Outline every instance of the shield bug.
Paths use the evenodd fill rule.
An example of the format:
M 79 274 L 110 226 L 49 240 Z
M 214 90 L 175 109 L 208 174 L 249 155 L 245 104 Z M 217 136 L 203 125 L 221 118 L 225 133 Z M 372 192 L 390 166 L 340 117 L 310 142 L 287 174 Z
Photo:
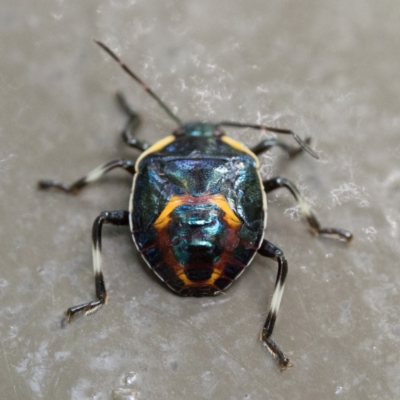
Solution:
M 69 308 L 66 312 L 68 322 L 76 313 L 90 314 L 106 303 L 107 295 L 101 264 L 101 237 L 103 224 L 129 225 L 135 245 L 148 265 L 167 286 L 181 296 L 215 296 L 226 290 L 242 273 L 257 253 L 278 262 L 278 270 L 275 286 L 267 318 L 260 336 L 262 343 L 278 361 L 282 370 L 290 366 L 289 360 L 271 338 L 282 297 L 289 264 L 281 250 L 264 238 L 267 212 L 266 194 L 279 188 L 287 188 L 298 203 L 312 233 L 317 236 L 328 236 L 350 242 L 353 234 L 343 229 L 321 227 L 317 218 L 294 184 L 280 176 L 262 181 L 259 171 L 259 161 L 257 156 L 275 146 L 279 146 L 292 157 L 303 150 L 318 159 L 317 155 L 309 146 L 309 140 L 303 141 L 291 130 L 275 128 L 267 126 L 226 121 L 214 123 L 204 122 L 183 123 L 160 98 L 105 45 L 96 41 L 161 107 L 178 126 L 172 134 L 151 145 L 136 139 L 132 134 L 140 124 L 139 115 L 130 108 L 121 94 L 117 97 L 130 118 L 121 135 L 126 144 L 142 152 L 136 162 L 124 159 L 115 160 L 100 166 L 70 185 L 47 180 L 39 181 L 39 189 L 55 188 L 71 194 L 76 194 L 88 184 L 97 180 L 114 168 L 121 168 L 134 176 L 128 210 L 104 211 L 94 221 L 92 234 L 93 246 L 93 260 L 96 294 L 96 300 Z M 298 147 L 289 146 L 274 138 L 265 140 L 250 149 L 225 134 L 223 127 L 264 130 L 279 134 L 291 135 L 298 143 Z

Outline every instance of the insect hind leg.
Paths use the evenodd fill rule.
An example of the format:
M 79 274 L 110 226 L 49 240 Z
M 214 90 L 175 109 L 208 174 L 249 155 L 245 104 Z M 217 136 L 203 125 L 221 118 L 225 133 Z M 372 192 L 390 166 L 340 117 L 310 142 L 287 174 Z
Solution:
M 260 335 L 260 338 L 267 349 L 278 361 L 282 370 L 291 367 L 289 360 L 275 342 L 271 338 L 275 324 L 281 301 L 284 289 L 284 286 L 288 270 L 288 264 L 282 251 L 267 240 L 264 239 L 258 251 L 260 255 L 273 259 L 278 263 L 278 269 L 274 292 L 269 309 L 268 316 Z
M 103 224 L 110 224 L 120 226 L 129 225 L 129 211 L 121 211 L 104 211 L 97 217 L 93 224 L 92 237 L 93 267 L 95 279 L 95 286 L 97 299 L 86 303 L 71 307 L 67 310 L 65 314 L 68 322 L 70 322 L 73 316 L 82 311 L 86 316 L 98 310 L 101 306 L 107 302 L 107 294 L 102 270 L 101 253 L 101 237 Z

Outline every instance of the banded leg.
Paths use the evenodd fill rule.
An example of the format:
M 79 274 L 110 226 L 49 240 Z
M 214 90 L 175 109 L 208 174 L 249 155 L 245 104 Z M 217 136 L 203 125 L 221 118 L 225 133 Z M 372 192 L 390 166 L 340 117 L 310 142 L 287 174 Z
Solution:
M 81 189 L 89 183 L 96 181 L 104 175 L 110 171 L 116 168 L 121 168 L 125 170 L 133 175 L 135 172 L 134 164 L 132 161 L 120 159 L 111 161 L 96 168 L 90 172 L 85 176 L 76 181 L 70 185 L 55 182 L 51 180 L 42 180 L 38 182 L 39 189 L 45 189 L 53 188 L 61 190 L 67 193 L 73 194 L 77 194 Z
M 289 360 L 284 354 L 278 346 L 271 338 L 279 309 L 284 289 L 284 285 L 288 270 L 288 265 L 286 260 L 282 251 L 271 243 L 264 239 L 262 244 L 258 251 L 260 255 L 273 259 L 278 262 L 278 271 L 274 291 L 266 321 L 260 335 L 260 339 L 269 352 L 276 358 L 277 358 L 280 365 L 281 370 L 285 370 L 286 368 L 291 367 Z
M 93 224 L 92 237 L 93 267 L 94 271 L 96 295 L 96 300 L 69 308 L 65 313 L 68 323 L 76 313 L 83 312 L 87 315 L 93 313 L 104 304 L 107 302 L 107 295 L 102 271 L 101 254 L 101 238 L 103 223 L 121 226 L 129 225 L 129 211 L 103 211 L 96 219 Z
M 349 231 L 337 228 L 322 228 L 316 216 L 295 185 L 287 179 L 279 177 L 273 178 L 263 182 L 264 188 L 267 193 L 282 187 L 287 188 L 295 198 L 299 205 L 302 213 L 306 218 L 309 228 L 313 235 L 318 236 L 324 236 L 342 240 L 350 243 L 353 237 L 353 235 Z
M 132 136 L 138 129 L 141 123 L 141 119 L 139 114 L 134 111 L 129 105 L 126 100 L 125 96 L 121 92 L 117 92 L 117 100 L 122 110 L 127 114 L 129 118 L 121 134 L 124 141 L 129 147 L 135 148 L 143 152 L 151 146 L 146 142 L 140 141 Z
M 290 146 L 279 140 L 274 138 L 270 138 L 272 139 L 267 139 L 261 142 L 252 148 L 250 149 L 254 154 L 258 155 L 264 152 L 269 150 L 273 147 L 277 146 L 281 148 L 288 153 L 289 157 L 293 158 L 303 151 L 303 147 L 299 146 L 299 147 Z M 307 137 L 304 142 L 307 145 L 309 145 L 311 141 L 311 137 Z

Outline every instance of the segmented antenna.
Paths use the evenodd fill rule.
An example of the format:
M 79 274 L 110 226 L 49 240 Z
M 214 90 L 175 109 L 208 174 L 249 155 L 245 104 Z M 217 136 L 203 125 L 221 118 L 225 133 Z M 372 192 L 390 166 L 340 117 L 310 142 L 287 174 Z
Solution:
M 160 105 L 169 116 L 171 118 L 180 126 L 183 125 L 181 121 L 171 110 L 148 86 L 126 65 L 122 61 L 114 52 L 103 43 L 99 41 L 94 40 L 96 44 L 100 46 L 104 50 L 119 64 L 121 68 L 137 82 L 141 85 L 144 90 Z
M 296 134 L 292 130 L 286 129 L 275 128 L 263 125 L 247 124 L 238 123 L 236 122 L 225 121 L 215 124 L 218 126 L 223 126 L 243 128 L 250 128 L 259 130 L 263 130 L 270 131 L 275 133 L 284 134 L 288 134 L 292 135 L 299 145 L 305 151 L 313 157 L 319 159 L 318 154 L 313 150 Z

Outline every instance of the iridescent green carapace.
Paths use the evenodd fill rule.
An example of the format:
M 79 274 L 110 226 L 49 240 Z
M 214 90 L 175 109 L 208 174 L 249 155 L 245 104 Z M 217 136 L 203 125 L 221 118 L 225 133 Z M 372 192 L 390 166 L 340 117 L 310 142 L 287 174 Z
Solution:
M 215 295 L 227 288 L 243 271 L 253 258 L 263 237 L 265 214 L 264 196 L 258 171 L 258 162 L 256 156 L 238 142 L 224 135 L 222 131 L 209 123 L 190 123 L 182 126 L 174 135 L 155 144 L 140 157 L 136 165 L 136 177 L 133 185 L 131 223 L 135 242 L 147 263 L 170 288 L 182 295 L 192 296 Z

